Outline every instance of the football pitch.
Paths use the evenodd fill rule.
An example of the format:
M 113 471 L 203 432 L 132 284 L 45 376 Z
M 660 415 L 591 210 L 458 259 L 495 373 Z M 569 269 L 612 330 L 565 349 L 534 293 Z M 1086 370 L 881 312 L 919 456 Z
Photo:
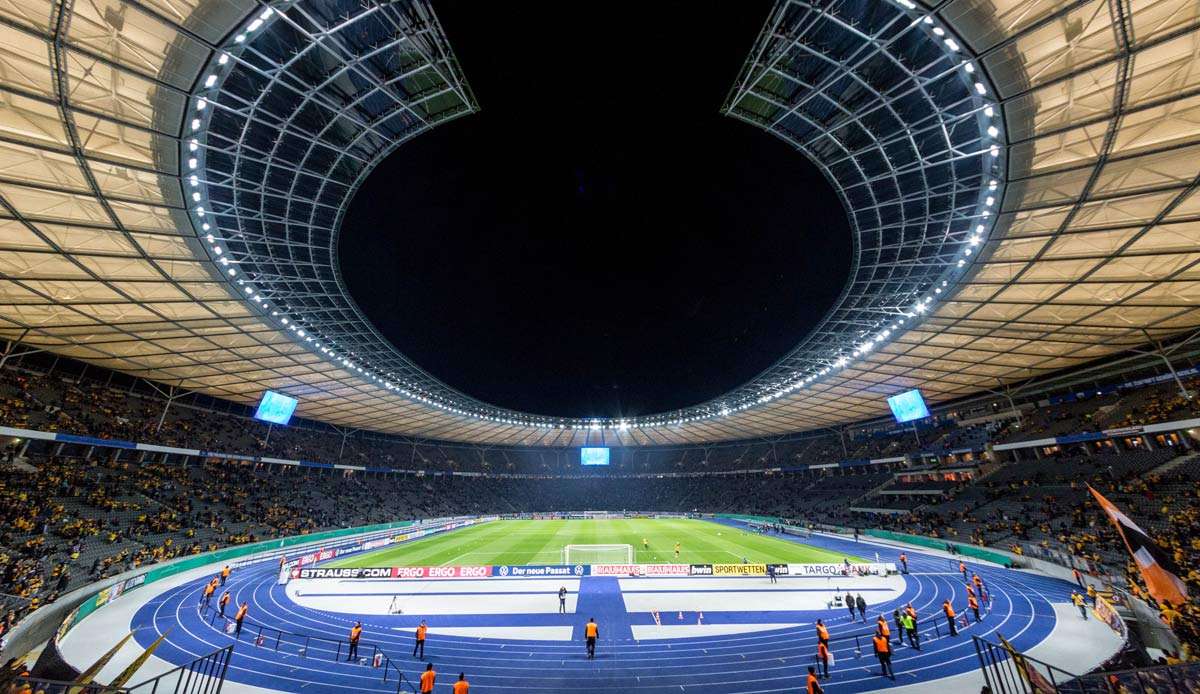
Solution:
M 520 565 L 561 564 L 564 545 L 629 544 L 635 549 L 634 561 L 640 563 L 738 563 L 744 560 L 755 563 L 839 563 L 846 559 L 855 562 L 863 561 L 856 557 L 809 546 L 802 543 L 750 532 L 733 527 L 695 519 L 587 519 L 583 520 L 497 520 L 330 562 L 329 567 Z M 679 558 L 673 554 L 676 542 L 680 544 Z

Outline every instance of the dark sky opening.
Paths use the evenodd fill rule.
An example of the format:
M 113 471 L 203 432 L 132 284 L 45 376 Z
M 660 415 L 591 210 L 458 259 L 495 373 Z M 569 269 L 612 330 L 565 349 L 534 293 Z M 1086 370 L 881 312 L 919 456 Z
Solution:
M 366 315 L 395 346 L 425 370 L 455 388 L 493 404 L 536 413 L 566 416 L 636 416 L 699 403 L 749 381 L 795 346 L 823 316 L 845 285 L 850 262 L 851 238 L 843 206 L 819 170 L 786 143 L 718 112 L 768 11 L 769 2 L 564 3 L 528 5 L 469 1 L 434 3 L 482 111 L 438 127 L 399 148 L 372 172 L 351 203 L 342 228 L 338 257 L 347 286 Z

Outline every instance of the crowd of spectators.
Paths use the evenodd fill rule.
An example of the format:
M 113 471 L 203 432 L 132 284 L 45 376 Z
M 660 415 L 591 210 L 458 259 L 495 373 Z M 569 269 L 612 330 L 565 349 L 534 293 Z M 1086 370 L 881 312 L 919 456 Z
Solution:
M 1004 549 L 1017 553 L 1052 553 L 1072 558 L 1080 567 L 1160 609 L 1163 621 L 1170 625 L 1188 653 L 1200 655 L 1200 609 L 1194 600 L 1181 605 L 1159 605 L 1153 600 L 1115 529 L 1091 496 L 1087 486 L 1094 488 L 1132 517 L 1167 552 L 1192 596 L 1200 593 L 1200 459 L 1172 450 L 1114 452 L 1106 455 L 1052 457 L 1006 465 L 938 502 L 902 514 L 858 513 L 842 509 L 821 514 L 815 520 L 840 526 L 873 527 Z M 800 522 L 814 520 L 810 514 Z
M 1090 432 L 1176 420 L 1183 420 L 1200 416 L 1200 397 L 1185 398 L 1174 379 L 1162 383 L 1131 389 L 1078 392 L 1054 401 L 1042 400 L 1025 409 L 1020 421 L 1007 421 L 994 432 L 992 437 L 995 442 L 1008 442 L 1040 439 L 1072 433 Z M 1183 389 L 1194 396 L 1200 388 L 1200 378 L 1192 377 L 1182 381 Z
M 615 448 L 608 470 L 582 470 L 575 450 L 564 449 L 480 449 L 439 442 L 413 442 L 360 431 L 345 437 L 330 428 L 298 422 L 296 426 L 273 427 L 238 413 L 214 411 L 179 400 L 169 405 L 159 393 L 116 387 L 109 382 L 83 377 L 9 368 L 0 370 L 0 425 L 178 447 L 310 461 L 443 472 L 476 472 L 489 474 L 574 475 L 615 475 L 695 473 L 801 467 L 837 460 L 862 460 L 896 455 L 916 446 L 911 429 L 873 428 L 836 433 L 822 432 L 789 441 L 758 441 L 690 448 Z M 950 444 L 970 440 L 981 451 L 983 429 L 966 431 L 947 418 L 924 427 L 920 438 L 927 450 L 949 449 Z
M 272 427 L 248 417 L 242 410 L 216 411 L 183 397 L 168 404 L 160 393 L 82 374 L 12 368 L 0 369 L 0 425 L 205 450 L 303 460 L 429 471 L 556 475 L 663 474 L 797 468 L 840 460 L 887 459 L 923 451 L 926 455 L 968 450 L 980 453 L 991 442 L 1035 439 L 1066 433 L 1134 425 L 1195 416 L 1200 410 L 1197 399 L 1184 400 L 1173 381 L 1130 391 L 1113 391 L 1091 397 L 1075 397 L 1021 408 L 1022 418 L 975 422 L 981 412 L 966 411 L 933 418 L 918 428 L 878 425 L 818 433 L 787 441 L 758 441 L 690 448 L 616 448 L 608 470 L 581 470 L 576 452 L 562 449 L 481 449 L 438 442 L 417 442 L 364 432 L 343 436 L 331 428 L 304 422 L 288 427 Z M 997 405 L 981 414 L 1004 415 L 1012 410 Z M 1184 385 L 1195 391 L 1200 381 L 1192 378 Z
M 1197 508 L 1194 480 L 1148 472 L 1168 460 L 1162 455 L 1131 453 L 1086 462 L 1044 461 L 1006 466 L 945 502 L 905 514 L 862 514 L 846 511 L 852 502 L 888 480 L 895 473 L 868 466 L 790 474 L 623 478 L 604 477 L 537 478 L 370 474 L 227 461 L 190 465 L 48 458 L 34 463 L 33 471 L 9 470 L 0 479 L 0 495 L 8 528 L 0 538 L 0 591 L 43 605 L 73 586 L 147 564 L 226 546 L 322 530 L 398 520 L 474 514 L 599 510 L 761 514 L 815 523 L 857 527 L 877 527 L 1007 548 L 1026 543 L 1064 545 L 1098 563 L 1124 567 L 1125 558 L 1107 523 L 1085 499 L 1084 480 L 1135 511 L 1168 519 L 1163 536 L 1194 583 L 1200 579 L 1195 563 Z M 1147 498 L 1155 499 L 1155 509 L 1144 506 Z
M 423 473 L 386 474 L 275 465 L 235 460 L 171 461 L 99 447 L 43 448 L 20 459 L 16 442 L 5 443 L 6 466 L 0 478 L 0 634 L 17 619 L 78 585 L 141 566 L 235 544 L 387 521 L 470 514 L 597 510 L 751 513 L 839 526 L 877 527 L 1021 551 L 1028 547 L 1056 547 L 1086 558 L 1096 571 L 1120 575 L 1132 591 L 1145 595 L 1110 526 L 1087 499 L 1085 481 L 1143 519 L 1176 560 L 1188 585 L 1200 591 L 1200 500 L 1192 467 L 1157 473 L 1179 450 L 1109 450 L 1108 454 L 1054 453 L 1052 458 L 1003 464 L 970 482 L 937 484 L 931 497 L 905 497 L 908 485 L 893 478 L 906 462 L 804 470 L 805 463 L 885 457 L 911 449 L 911 430 L 855 430 L 780 443 L 762 442 L 688 449 L 642 449 L 619 452 L 610 470 L 582 475 L 574 451 L 481 450 L 360 436 L 344 438 L 330 431 L 301 427 L 269 429 L 245 417 L 177 403 L 164 410 L 165 401 L 102 382 L 0 368 L 0 425 L 213 450 L 419 471 Z M 1127 398 L 1100 396 L 1086 409 L 1076 400 L 1023 417 L 1024 433 L 1043 433 L 1068 421 L 1094 428 L 1174 418 L 1196 413 L 1196 405 L 1161 385 Z M 946 417 L 920 431 L 923 452 L 978 442 L 981 435 L 1011 435 L 1009 424 L 964 427 Z M 1200 612 L 1188 605 L 1163 606 L 1164 616 L 1191 647 L 1200 646 Z M 892 513 L 862 513 L 851 510 L 865 505 Z M 448 475 L 455 471 L 481 472 L 492 476 Z

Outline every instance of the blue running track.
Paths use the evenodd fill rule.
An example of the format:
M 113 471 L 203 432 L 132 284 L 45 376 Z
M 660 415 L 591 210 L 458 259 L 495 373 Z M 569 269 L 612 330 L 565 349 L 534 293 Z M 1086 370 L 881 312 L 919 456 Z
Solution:
M 653 624 L 650 614 L 626 613 L 617 578 L 583 577 L 575 614 L 452 615 L 427 617 L 431 632 L 424 657 L 439 671 L 437 691 L 447 692 L 460 671 L 466 672 L 475 692 L 579 693 L 617 690 L 647 694 L 696 691 L 734 693 L 800 691 L 816 651 L 815 619 L 822 618 L 830 631 L 835 662 L 831 678 L 822 682 L 827 692 L 858 692 L 929 681 L 979 668 L 971 637 L 1003 635 L 1022 651 L 1046 639 L 1056 623 L 1052 602 L 1067 602 L 1073 584 L 1051 578 L 968 562 L 985 582 L 993 604 L 981 623 L 960 628 L 958 637 L 948 637 L 940 604 L 951 597 L 959 614 L 968 613 L 963 582 L 951 560 L 910 550 L 905 590 L 898 598 L 868 608 L 869 624 L 852 623 L 845 609 L 743 613 L 711 612 L 704 623 L 793 623 L 798 627 L 721 636 L 634 641 L 630 624 Z M 303 657 L 296 639 L 284 637 L 277 648 L 273 637 L 256 647 L 257 623 L 296 633 L 342 640 L 357 617 L 364 623 L 363 642 L 375 644 L 414 682 L 425 663 L 409 657 L 414 643 L 410 630 L 419 616 L 331 613 L 296 605 L 277 582 L 276 566 L 269 564 L 243 568 L 230 579 L 231 612 L 243 601 L 249 602 L 249 618 L 231 660 L 228 680 L 287 692 L 396 692 L 394 672 L 388 685 L 381 681 L 381 671 L 360 663 L 333 662 L 335 646 L 310 644 Z M 162 633 L 171 632 L 155 655 L 176 665 L 233 643 L 218 619 L 213 626 L 197 607 L 205 578 L 165 591 L 139 609 L 131 622 L 137 641 L 145 647 Z M 918 612 L 922 650 L 894 645 L 895 684 L 881 677 L 867 637 L 860 639 L 862 653 L 856 653 L 855 640 L 840 637 L 871 632 L 878 614 L 890 615 L 910 601 Z M 484 635 L 488 626 L 567 625 L 574 627 L 572 642 L 473 638 L 435 634 L 438 626 L 478 626 Z M 815 535 L 805 543 L 851 554 L 878 552 L 883 561 L 895 561 L 898 549 Z M 602 629 L 596 660 L 586 660 L 581 625 L 593 615 Z M 830 592 L 823 579 L 780 578 L 795 590 Z M 675 623 L 676 615 L 663 615 L 664 624 Z

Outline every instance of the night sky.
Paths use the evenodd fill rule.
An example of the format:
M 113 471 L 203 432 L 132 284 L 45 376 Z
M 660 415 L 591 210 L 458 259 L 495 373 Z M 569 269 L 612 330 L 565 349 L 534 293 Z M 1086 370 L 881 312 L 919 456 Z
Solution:
M 372 173 L 350 204 L 338 249 L 344 277 L 354 299 L 385 336 L 423 369 L 460 391 L 496 405 L 559 416 L 635 416 L 695 404 L 742 384 L 783 356 L 818 322 L 845 286 L 851 241 L 843 206 L 818 169 L 783 141 L 718 112 L 769 10 L 770 2 L 513 3 L 435 0 L 434 4 L 482 111 L 443 125 L 399 148 Z

